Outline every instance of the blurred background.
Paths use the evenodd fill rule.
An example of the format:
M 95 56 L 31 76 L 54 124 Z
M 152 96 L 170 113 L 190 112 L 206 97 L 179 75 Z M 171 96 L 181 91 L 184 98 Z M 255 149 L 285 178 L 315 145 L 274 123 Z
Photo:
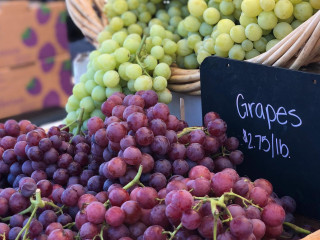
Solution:
M 73 67 L 72 63 L 78 54 L 92 51 L 94 48 L 89 42 L 85 40 L 81 32 L 73 23 L 67 12 L 65 1 L 61 0 L 40 0 L 36 1 L 32 0 L 9 0 L 5 1 L 1 0 L 0 3 L 0 123 L 12 117 L 17 120 L 24 119 L 28 119 L 38 125 L 58 121 L 64 118 L 65 114 L 64 106 L 68 97 L 72 91 L 72 77 Z

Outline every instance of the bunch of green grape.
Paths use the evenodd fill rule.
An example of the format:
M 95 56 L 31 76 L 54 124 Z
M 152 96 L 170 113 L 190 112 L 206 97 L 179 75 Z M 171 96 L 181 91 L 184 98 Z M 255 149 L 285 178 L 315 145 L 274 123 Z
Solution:
M 184 46 L 184 51 L 177 58 L 178 65 L 185 68 L 193 68 L 199 64 L 207 57 L 211 55 L 215 55 L 240 60 L 252 58 L 268 50 L 314 14 L 320 7 L 320 0 L 314 0 L 307 1 L 297 0 L 212 0 L 208 1 L 202 0 L 188 0 L 188 8 L 190 15 L 183 19 L 179 25 L 178 32 L 184 39 L 180 40 L 180 44 Z M 184 60 L 188 57 L 188 61 Z

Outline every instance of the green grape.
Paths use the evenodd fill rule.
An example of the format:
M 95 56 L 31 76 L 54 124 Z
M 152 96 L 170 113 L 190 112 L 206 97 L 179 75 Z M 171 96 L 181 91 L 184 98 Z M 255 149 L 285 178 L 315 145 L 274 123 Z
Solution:
M 96 64 L 97 69 L 100 69 L 106 71 L 115 69 L 116 65 L 116 62 L 115 57 L 109 54 L 101 54 L 97 59 Z
M 76 111 L 77 108 L 72 107 L 68 102 L 67 102 L 65 106 L 65 111 L 68 113 L 75 111 Z
M 293 29 L 295 29 L 300 26 L 303 22 L 299 20 L 296 20 L 292 22 L 291 25 Z
M 265 36 L 264 36 L 268 42 L 271 40 L 275 39 L 274 35 L 271 33 L 269 34 Z
M 119 48 L 119 43 L 116 41 L 111 39 L 107 39 L 109 40 L 104 41 L 101 46 L 99 50 L 103 53 L 112 53 L 117 49 Z
M 103 70 L 99 70 L 95 73 L 94 78 L 95 83 L 101 86 L 104 86 L 103 81 L 103 77 L 105 73 Z
M 274 28 L 277 24 L 278 19 L 277 18 L 273 11 L 267 12 L 264 11 L 260 13 L 258 17 L 258 23 L 261 28 L 266 30 L 270 30 Z
M 126 1 L 124 0 L 116 0 L 112 2 L 112 6 L 114 11 L 118 14 L 121 14 L 127 11 L 128 9 L 128 5 Z
M 260 0 L 260 5 L 264 12 L 265 11 L 272 11 L 274 9 L 275 5 L 275 0 Z
M 127 37 L 124 42 L 123 45 L 123 47 L 129 50 L 131 54 L 137 53 L 136 52 L 140 45 L 140 41 L 137 40 L 132 38 Z
M 290 17 L 293 13 L 293 7 L 292 3 L 288 0 L 280 0 L 282 1 L 278 1 L 275 5 L 274 10 L 275 15 L 280 19 L 286 19 Z
M 156 17 L 161 20 L 161 21 L 166 22 L 168 23 L 170 19 L 170 16 L 165 12 L 167 11 L 162 10 L 164 11 L 159 10 L 156 14 Z
M 106 100 L 105 89 L 105 88 L 98 85 L 98 86 L 95 87 L 92 91 L 91 96 L 94 101 L 99 101 L 101 102 Z
M 126 26 L 126 27 L 131 25 L 132 24 L 136 23 L 137 19 L 136 15 L 130 11 L 126 11 L 128 12 L 124 12 L 121 16 L 122 21 L 123 19 L 124 26 Z
M 236 9 L 233 14 L 234 18 L 237 20 L 239 20 L 242 12 L 241 9 Z
M 188 47 L 188 41 L 186 39 L 182 39 L 180 40 L 179 40 L 177 44 L 178 46 L 177 50 L 177 54 L 182 56 L 184 57 L 192 53 L 192 49 Z
M 88 119 L 87 119 L 84 121 L 83 122 L 81 129 L 83 132 L 87 130 L 88 130 L 87 125 Z M 72 129 L 75 130 L 76 130 L 76 128 Z M 75 131 L 74 134 L 75 136 Z
M 141 69 L 140 65 L 136 64 L 131 64 L 126 67 L 126 74 L 130 79 L 134 79 L 134 80 L 138 78 L 138 77 L 142 75 L 142 67 Z
M 241 10 L 241 5 L 243 0 L 233 0 L 233 3 L 236 9 Z
M 302 0 L 290 0 L 293 5 L 297 4 L 302 2 Z
M 259 15 L 262 10 L 259 0 L 243 0 L 242 4 L 241 5 L 241 9 L 244 14 L 249 17 L 255 17 Z
M 67 125 L 72 123 L 76 121 L 78 116 L 77 115 L 75 111 L 71 111 L 73 112 L 69 112 L 66 117 L 65 120 L 65 121 Z
M 94 105 L 96 109 L 101 109 L 102 102 L 98 101 L 94 101 Z M 104 89 L 105 91 L 105 88 Z
M 88 79 L 86 74 L 82 74 L 80 77 L 80 82 L 81 82 L 85 83 Z
M 141 36 L 139 34 L 135 33 L 130 33 L 132 34 L 129 34 L 127 38 L 136 40 L 140 42 L 141 40 Z
M 129 81 L 129 78 L 126 74 L 126 67 L 130 65 L 132 63 L 127 62 L 120 64 L 120 65 L 118 69 L 118 72 L 121 79 L 128 81 Z
M 267 44 L 266 47 L 266 51 L 268 51 L 279 42 L 281 41 L 277 39 L 272 39 L 274 40 L 270 40 Z
M 228 19 L 223 19 L 219 21 L 217 25 L 217 30 L 221 33 L 225 33 L 229 34 L 231 29 L 231 28 L 235 26 L 235 23 L 232 21 Z
M 204 21 L 208 24 L 213 25 L 217 23 L 220 19 L 220 12 L 215 8 L 209 7 L 211 8 L 208 8 L 204 11 L 203 16 Z
M 151 55 L 157 59 L 161 59 L 164 55 L 164 49 L 160 46 L 155 46 L 153 47 L 152 47 L 151 51 Z
M 114 32 L 118 31 L 123 28 L 124 24 L 122 19 L 119 17 L 113 17 L 109 23 L 109 25 L 113 31 L 116 31 Z
M 168 11 L 168 13 L 170 17 L 177 16 L 181 16 L 182 14 L 181 9 L 180 11 L 179 7 L 170 7 Z
M 211 38 L 215 39 L 214 40 L 221 34 L 218 30 L 214 30 L 211 35 Z
M 138 24 L 133 24 L 128 27 L 128 31 L 130 34 L 135 33 L 140 34 L 138 35 L 142 35 L 143 31 L 142 27 Z
M 166 89 L 167 85 L 167 79 L 161 76 L 158 76 L 154 78 L 153 81 L 153 85 L 152 85 L 155 91 L 164 91 L 162 90 Z
M 255 17 L 249 17 L 247 16 L 243 13 L 242 13 L 239 20 L 240 24 L 244 27 L 245 27 L 252 23 L 257 23 L 257 18 Z
M 245 34 L 248 39 L 252 41 L 256 41 L 260 39 L 262 36 L 262 30 L 259 25 L 255 23 L 252 23 L 248 25 L 245 29 Z
M 213 30 L 213 27 L 205 22 L 202 22 L 200 26 L 199 33 L 203 36 L 210 36 Z
M 244 51 L 248 52 L 249 51 L 253 49 L 253 45 L 252 41 L 251 41 L 247 39 L 245 40 L 241 43 L 241 45 Z
M 194 34 L 189 35 L 187 40 L 188 46 L 189 48 L 194 49 L 195 46 L 198 41 L 199 43 L 202 39 L 202 38 L 199 34 L 195 33 L 192 33 Z M 165 50 L 166 52 L 166 49 Z
M 103 78 L 103 82 L 105 87 L 109 87 L 111 88 L 117 86 L 119 84 L 120 78 L 119 73 L 117 71 L 111 70 L 112 71 L 108 71 L 104 74 Z
M 107 117 L 102 113 L 100 109 L 96 109 L 92 111 L 90 115 L 90 118 L 95 116 L 101 118 L 103 120 Z
M 264 52 L 266 51 L 266 47 L 267 43 L 268 42 L 266 38 L 263 37 L 261 38 L 257 41 L 254 42 L 254 48 L 260 52 Z
M 174 27 L 176 28 L 178 25 L 182 20 L 183 19 L 179 16 L 174 16 L 170 18 L 169 24 Z
M 163 39 L 165 38 L 165 30 L 163 26 L 156 24 L 155 24 L 151 26 L 150 31 L 150 36 L 153 37 L 157 36 Z
M 110 32 L 106 31 L 103 31 L 99 33 L 97 37 L 97 39 L 100 44 L 104 41 L 108 39 L 111 39 L 112 35 Z
M 294 8 L 294 14 L 295 18 L 301 21 L 305 21 L 313 15 L 313 10 L 311 4 L 308 2 L 302 2 L 300 3 L 295 5 Z
M 122 46 L 125 39 L 126 39 L 127 35 L 127 33 L 122 31 L 120 31 L 115 33 L 114 33 L 112 37 L 112 41 L 113 40 L 117 42 L 119 46 Z
M 230 31 L 230 36 L 234 42 L 238 43 L 242 43 L 246 38 L 245 33 L 245 28 L 241 25 L 235 25 L 237 26 L 233 26 Z
M 199 66 L 199 64 L 197 60 L 197 56 L 193 53 L 194 54 L 191 54 L 185 57 L 184 60 L 184 64 L 185 68 L 190 69 L 197 69 Z
M 80 108 L 83 108 L 85 112 L 91 113 L 95 108 L 93 99 L 89 96 L 88 96 L 84 98 L 80 101 Z
M 202 50 L 198 52 L 197 55 L 197 60 L 199 64 L 201 64 L 205 58 L 210 56 L 212 55 L 204 50 Z
M 166 88 L 165 90 L 157 92 L 159 102 L 166 103 L 164 104 L 169 104 L 172 100 L 172 95 L 170 91 Z
M 234 42 L 231 38 L 229 34 L 225 33 L 222 33 L 216 38 L 215 43 L 215 47 L 217 47 L 220 51 L 227 52 L 231 49 L 234 44 Z
M 113 88 L 106 88 L 106 95 L 108 99 L 113 93 L 118 92 L 122 92 L 122 89 L 120 85 L 117 86 Z
M 260 53 L 260 52 L 255 49 L 253 49 L 251 50 L 247 52 L 246 51 L 245 58 L 246 59 L 250 59 L 255 57 L 261 54 Z
M 79 107 L 80 100 L 73 95 L 69 96 L 67 103 L 72 107 L 76 109 Z
M 181 39 L 179 35 L 177 34 L 173 34 L 173 41 L 176 42 L 177 42 Z
M 171 75 L 171 70 L 168 64 L 164 63 L 159 63 L 155 68 L 153 74 L 154 77 L 161 76 L 162 76 L 167 79 L 169 79 Z
M 154 25 L 158 25 L 163 27 L 163 23 L 161 22 L 162 21 L 156 18 L 154 18 L 149 22 L 148 26 L 151 27 Z M 164 27 L 163 30 L 165 30 Z M 156 30 L 155 30 L 156 32 L 158 31 Z
M 188 36 L 188 32 L 185 28 L 184 26 L 184 22 L 182 20 L 178 25 L 177 29 L 177 33 L 181 36 L 183 37 L 187 37 Z
M 114 52 L 114 56 L 118 64 L 119 62 L 120 64 L 125 62 L 129 61 L 130 57 L 130 51 L 128 49 L 121 47 L 122 48 L 119 48 Z
M 178 67 L 182 68 L 186 68 L 184 66 L 184 57 L 179 55 L 178 55 L 176 60 Z
M 146 4 L 140 1 L 140 3 L 138 9 L 137 9 L 139 13 L 146 12 L 147 11 L 147 7 Z
M 80 99 L 84 99 L 83 98 L 89 95 L 87 91 L 86 92 L 85 84 L 81 82 L 74 85 L 72 92 L 73 90 L 73 94 L 76 98 Z
M 283 39 L 285 37 L 290 33 L 294 30 L 293 29 L 291 25 L 285 22 L 280 22 L 282 23 L 278 23 L 273 30 L 273 33 L 275 37 L 279 40 Z
M 230 15 L 234 12 L 235 8 L 234 4 L 232 3 L 234 2 L 229 2 L 224 0 L 220 3 L 219 8 L 221 13 L 225 15 Z
M 196 17 L 189 15 L 191 16 L 189 16 L 183 20 L 184 28 L 189 32 L 197 32 L 199 30 L 201 22 L 200 24 L 200 22 Z
M 213 54 L 216 52 L 214 50 L 215 40 L 211 38 L 209 38 L 203 41 L 203 43 L 204 51 L 205 49 L 208 53 Z
M 233 46 L 230 50 L 228 54 L 229 58 L 237 60 L 243 60 L 245 56 L 245 52 L 242 48 L 241 45 L 240 45 L 237 44 Z
M 202 44 L 203 46 L 203 41 L 200 41 L 196 43 L 194 48 L 194 52 L 197 53 L 198 53 L 198 51 L 202 48 L 203 48 Z
M 320 9 L 320 1 L 318 0 L 310 0 L 310 2 L 311 6 L 315 9 Z
M 174 39 L 173 34 L 173 33 L 167 30 L 166 31 L 165 30 L 166 34 L 165 38 L 172 40 Z
M 141 76 L 140 76 L 135 80 L 134 84 L 134 88 L 136 91 L 145 90 L 151 90 L 152 88 L 152 78 L 148 76 L 144 75 Z
M 190 13 L 189 14 L 188 6 L 182 6 L 181 10 L 182 12 L 182 16 L 183 18 L 187 17 Z
M 188 9 L 191 15 L 196 16 L 194 17 L 199 17 L 203 15 L 204 11 L 207 9 L 207 5 L 205 1 L 203 0 L 189 0 L 188 3 Z
M 152 40 L 152 45 L 154 46 L 158 45 L 156 46 L 160 46 L 162 43 L 162 38 L 158 36 L 154 36 L 153 38 L 152 36 L 151 42 Z
M 148 12 L 152 15 L 154 15 L 155 14 L 157 9 L 155 4 L 151 2 L 149 2 L 145 5 L 147 5 Z
M 165 63 L 169 65 L 170 66 L 173 62 L 173 60 L 171 56 L 169 55 L 163 55 L 165 56 L 158 61 L 161 63 Z
M 91 93 L 93 89 L 93 88 L 97 86 L 97 83 L 93 80 L 88 80 L 85 84 L 85 88 L 88 94 L 91 95 Z
M 152 17 L 150 13 L 148 12 L 143 12 L 139 14 L 139 21 L 143 22 L 144 23 L 148 23 L 151 19 Z
M 136 92 L 135 88 L 134 87 L 135 80 L 132 79 L 131 78 L 128 82 L 127 86 L 130 91 L 132 92 Z
M 151 55 L 148 55 L 143 61 L 145 68 L 146 69 L 150 71 L 155 69 L 154 68 L 157 66 L 158 63 L 156 58 Z

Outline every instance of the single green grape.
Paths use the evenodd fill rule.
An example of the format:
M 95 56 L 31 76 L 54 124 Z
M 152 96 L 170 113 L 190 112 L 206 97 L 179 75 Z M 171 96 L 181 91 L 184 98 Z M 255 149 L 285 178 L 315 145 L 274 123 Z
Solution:
M 96 117 L 94 116 L 101 118 L 103 120 L 107 117 L 102 113 L 100 109 L 96 109 L 92 111 L 90 115 L 90 117 Z
M 94 79 L 95 83 L 101 86 L 104 86 L 103 79 L 103 77 L 105 73 L 105 71 L 101 70 L 100 70 L 96 72 L 94 76 Z
M 140 76 L 135 80 L 134 84 L 134 88 L 136 91 L 145 90 L 151 90 L 152 88 L 152 78 L 148 76 L 144 75 L 141 76 Z
M 138 78 L 138 77 L 142 75 L 142 69 L 139 64 L 131 64 L 126 67 L 126 74 L 130 79 L 134 79 L 134 80 Z
M 293 13 L 293 7 L 292 3 L 288 0 L 280 0 L 282 1 L 278 1 L 275 5 L 274 10 L 275 15 L 280 19 L 286 19 L 290 17 Z
M 274 40 L 270 40 L 267 44 L 266 47 L 266 51 L 268 51 L 279 42 L 281 41 L 277 39 L 272 39 Z
M 295 18 L 301 21 L 305 21 L 310 18 L 313 14 L 313 10 L 311 4 L 308 2 L 302 2 L 300 3 L 295 5 L 294 8 L 294 14 Z
M 167 86 L 167 79 L 161 76 L 158 76 L 153 79 L 153 83 L 152 85 L 155 91 L 163 91 Z
M 262 30 L 259 25 L 255 23 L 252 23 L 248 25 L 245 29 L 245 34 L 248 39 L 252 41 L 256 41 L 260 39 L 262 36 Z
M 157 36 L 163 39 L 165 38 L 165 30 L 163 26 L 156 24 L 155 24 L 151 26 L 150 31 L 150 36 L 152 37 Z
M 194 49 L 195 53 L 199 53 L 197 52 L 203 48 L 203 41 L 199 41 L 201 42 L 197 42 L 195 45 Z
M 128 5 L 126 1 L 124 0 L 116 0 L 112 2 L 112 7 L 114 11 L 118 14 L 121 14 L 127 11 L 128 9 Z
M 188 47 L 192 49 L 194 49 L 195 46 L 198 41 L 199 43 L 202 39 L 202 38 L 199 34 L 195 33 L 192 33 L 194 34 L 189 35 L 187 39 Z
M 158 63 L 157 60 L 154 56 L 150 55 L 148 55 L 143 61 L 145 68 L 146 69 L 150 71 L 155 69 L 154 68 L 157 66 Z
M 275 6 L 275 2 L 277 1 L 273 0 L 260 0 L 260 5 L 264 12 L 265 11 L 271 11 L 273 10 Z
M 176 52 L 178 47 L 177 43 L 173 42 L 175 41 L 170 40 L 168 42 L 167 40 L 163 46 L 164 52 L 167 54 L 172 54 Z
M 127 33 L 123 31 L 121 31 L 114 33 L 112 36 L 112 40 L 113 40 L 117 42 L 119 46 L 118 48 L 123 45 L 124 40 L 125 40 L 128 35 Z
M 121 86 L 117 85 L 119 86 L 117 86 L 113 88 L 106 88 L 106 95 L 108 99 L 113 93 L 118 92 L 122 92 L 122 90 Z
M 109 39 L 111 39 L 112 35 L 110 32 L 106 31 L 103 31 L 99 33 L 97 37 L 97 39 L 100 44 L 106 40 Z
M 150 13 L 151 12 L 145 11 L 147 12 L 143 12 L 139 14 L 139 21 L 144 23 L 148 23 L 151 19 L 152 17 Z
M 118 69 L 118 72 L 121 79 L 128 81 L 130 80 L 128 76 L 126 74 L 126 70 L 127 66 L 128 66 L 132 63 L 126 62 L 125 62 L 121 64 L 120 65 Z
M 232 21 L 228 19 L 222 19 L 218 22 L 217 27 L 217 31 L 219 31 L 221 33 L 225 33 L 229 34 L 231 29 L 231 28 L 235 26 L 235 23 Z
M 199 63 L 198 63 L 196 54 L 192 53 L 194 54 L 191 54 L 185 57 L 184 60 L 184 64 L 185 68 L 190 69 L 197 69 L 199 67 Z
M 213 27 L 205 22 L 202 22 L 200 26 L 199 32 L 202 36 L 206 37 L 204 36 L 210 36 L 213 30 Z
M 177 33 L 181 36 L 183 37 L 187 37 L 188 36 L 188 32 L 185 28 L 184 25 L 184 21 L 181 21 L 178 25 L 177 29 Z
M 247 52 L 246 51 L 245 58 L 246 60 L 247 58 L 247 60 L 255 57 L 261 54 L 260 53 L 260 52 L 255 49 L 253 49 L 251 50 Z
M 91 96 L 94 101 L 99 101 L 101 102 L 106 100 L 105 89 L 105 88 L 98 85 L 98 86 L 95 87 L 92 91 Z
M 156 12 L 157 8 L 155 4 L 151 2 L 148 2 L 146 5 L 149 13 L 152 15 L 154 15 Z
M 116 41 L 112 39 L 107 39 L 109 40 L 105 40 L 101 45 L 100 49 L 98 49 L 102 52 L 100 53 L 108 53 L 108 54 L 112 53 L 117 49 L 119 48 L 119 43 Z
M 300 26 L 303 22 L 299 20 L 294 20 L 291 24 L 292 28 L 295 29 Z
M 199 30 L 201 23 L 198 19 L 198 18 L 195 17 L 191 15 L 189 16 L 183 20 L 184 28 L 189 32 L 197 32 Z
M 80 101 L 80 108 L 83 108 L 85 112 L 91 113 L 95 108 L 93 100 L 90 96 L 88 96 L 84 98 Z
M 129 50 L 131 54 L 137 53 L 136 52 L 140 45 L 141 39 L 140 41 L 132 38 L 127 37 L 124 42 L 123 45 L 123 47 Z
M 255 17 L 259 15 L 262 10 L 259 0 L 243 0 L 241 4 L 241 9 L 244 14 L 249 17 Z
M 138 24 L 132 24 L 128 27 L 128 31 L 130 34 L 135 33 L 141 35 L 142 35 L 143 31 L 142 27 Z
M 151 38 L 152 44 L 154 46 L 161 46 L 162 42 L 162 38 L 158 36 L 155 36 Z
M 169 65 L 165 63 L 159 63 L 155 68 L 153 74 L 154 77 L 158 76 L 162 76 L 166 78 L 167 79 L 169 79 L 171 75 L 171 71 Z
M 214 49 L 215 41 L 213 38 L 207 38 L 207 39 L 203 41 L 203 46 L 205 51 L 206 50 L 208 53 L 213 54 L 215 53 Z
M 87 96 L 89 95 L 85 88 L 85 84 L 81 82 L 74 85 L 72 92 L 73 90 L 73 95 L 78 99 L 82 99 Z
M 84 83 L 88 80 L 87 75 L 88 74 L 82 74 L 80 77 L 80 82 L 83 82 Z
M 183 56 L 183 57 L 188 55 L 192 53 L 192 49 L 188 47 L 188 41 L 186 39 L 183 39 L 179 40 L 177 44 L 178 46 L 177 50 L 177 54 Z
M 253 42 L 247 39 L 245 40 L 241 43 L 241 45 L 244 51 L 248 52 L 249 51 L 253 49 Z
M 267 12 L 264 11 L 260 13 L 258 17 L 258 23 L 261 28 L 265 30 L 270 30 L 274 28 L 277 24 L 278 20 L 274 12 L 273 11 Z
M 127 86 L 130 91 L 132 92 L 136 92 L 135 88 L 134 87 L 135 80 L 132 79 L 131 78 L 128 82 Z
M 93 80 L 88 80 L 85 84 L 85 88 L 88 94 L 91 95 L 91 93 L 93 89 L 93 88 L 97 86 L 97 83 Z
M 238 43 L 242 43 L 246 38 L 245 33 L 245 28 L 241 25 L 235 25 L 237 26 L 233 26 L 230 31 L 230 36 L 234 42 Z
M 228 54 L 229 58 L 237 60 L 243 60 L 245 56 L 245 52 L 242 48 L 241 45 L 235 44 L 237 45 L 235 45 L 230 49 Z
M 104 74 L 103 78 L 103 82 L 105 87 L 109 87 L 111 88 L 115 87 L 119 84 L 120 78 L 120 77 L 117 71 L 111 70 L 109 71 L 108 71 Z
M 174 16 L 170 18 L 169 24 L 175 28 L 179 25 L 178 24 L 182 21 L 182 18 L 179 16 Z
M 182 13 L 179 7 L 170 7 L 168 11 L 168 13 L 170 17 L 177 16 L 181 16 L 182 14 Z
M 220 19 L 220 12 L 215 8 L 211 7 L 209 8 L 208 8 L 204 11 L 203 16 L 204 21 L 208 24 L 213 25 L 217 23 Z
M 315 9 L 320 9 L 320 1 L 318 0 L 310 0 L 310 2 L 311 6 Z
M 249 17 L 243 13 L 242 13 L 239 20 L 240 23 L 243 27 L 247 27 L 249 24 L 253 23 L 257 23 L 257 18 L 255 17 Z
M 163 55 L 165 56 L 158 61 L 161 63 L 165 63 L 169 65 L 170 66 L 173 62 L 173 58 L 169 55 Z
M 262 37 L 259 40 L 254 42 L 254 48 L 260 52 L 261 54 L 261 52 L 265 52 L 266 50 L 266 46 L 268 42 L 266 38 Z
M 72 96 L 69 96 L 67 103 L 72 107 L 76 109 L 79 107 L 80 100 L 76 97 L 74 95 L 70 95 Z
M 152 56 L 156 58 L 157 59 L 161 59 L 164 55 L 164 51 L 163 47 L 159 46 L 154 46 L 153 48 L 152 46 L 151 52 L 150 52 Z
M 207 9 L 207 5 L 205 1 L 203 0 L 189 0 L 188 3 L 188 9 L 191 15 L 196 16 L 194 17 L 199 17 L 203 15 L 204 11 Z
M 170 91 L 166 88 L 165 90 L 157 92 L 158 97 L 158 101 L 163 103 L 168 104 L 172 101 L 172 95 Z
M 135 14 L 133 12 L 129 11 L 125 12 L 121 15 L 121 19 L 123 20 L 124 27 L 125 25 L 126 27 L 131 25 L 137 22 L 137 18 Z
M 224 58 L 228 57 L 228 51 L 222 51 L 219 47 L 215 46 L 215 53 L 216 51 L 215 56 L 224 57 Z
M 293 29 L 292 27 L 289 23 L 283 22 L 281 22 L 277 24 L 273 30 L 273 33 L 275 37 L 279 40 L 283 39 L 285 37 L 290 33 L 294 30 Z
M 230 36 L 230 35 L 226 33 L 222 33 L 216 38 L 215 43 L 215 47 L 217 47 L 220 51 L 227 52 L 231 49 L 234 44 L 234 42 Z
M 114 52 L 114 56 L 118 64 L 119 62 L 119 64 L 129 61 L 130 57 L 130 51 L 127 49 L 122 47 L 115 50 L 117 51 Z
M 220 4 L 219 6 L 220 12 L 224 15 L 230 15 L 234 12 L 235 8 L 235 7 L 232 1 L 231 2 L 223 0 Z
M 97 69 L 100 69 L 106 71 L 115 69 L 116 65 L 116 61 L 114 56 L 109 54 L 101 54 L 97 59 L 96 65 Z
M 77 115 L 75 111 L 71 111 L 73 112 L 69 112 L 66 117 L 65 119 L 65 123 L 68 125 L 76 121 L 78 116 Z

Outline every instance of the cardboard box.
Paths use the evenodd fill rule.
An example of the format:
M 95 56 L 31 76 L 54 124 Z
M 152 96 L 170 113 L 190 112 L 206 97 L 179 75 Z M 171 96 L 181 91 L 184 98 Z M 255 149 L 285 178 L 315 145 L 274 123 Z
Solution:
M 42 4 L 38 2 L 18 1 L 0 1 L 0 67 L 19 66 L 31 63 L 37 60 L 55 56 L 68 52 L 68 43 L 66 22 L 67 10 L 64 2 L 51 2 L 46 4 Z
M 0 87 L 1 91 L 0 98 L 0 118 L 3 118 L 31 111 L 39 110 L 44 108 L 56 106 L 64 107 L 68 97 L 72 93 L 71 74 L 71 63 L 69 54 L 64 54 L 51 59 L 49 64 L 42 60 L 39 60 L 31 64 L 21 67 L 8 67 L 0 69 Z M 47 70 L 48 71 L 44 71 L 44 65 Z

